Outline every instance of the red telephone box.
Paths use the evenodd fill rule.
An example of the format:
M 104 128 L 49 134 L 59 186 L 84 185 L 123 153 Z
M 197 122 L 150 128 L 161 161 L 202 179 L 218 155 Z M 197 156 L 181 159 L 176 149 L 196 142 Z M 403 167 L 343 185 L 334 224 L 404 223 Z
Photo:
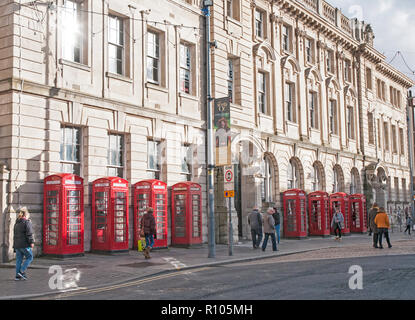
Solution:
M 137 248 L 140 237 L 140 226 L 141 220 L 148 207 L 152 207 L 154 210 L 154 216 L 156 220 L 156 226 L 157 236 L 154 242 L 154 248 L 166 248 L 168 245 L 167 241 L 168 235 L 167 201 L 168 197 L 167 188 L 167 184 L 158 180 L 146 180 L 136 183 L 134 186 L 134 248 Z
M 367 232 L 367 216 L 366 199 L 364 195 L 360 194 L 355 194 L 350 196 L 350 200 L 351 222 L 351 233 L 363 233 Z
M 337 193 L 330 195 L 330 225 L 335 212 L 335 208 L 339 206 L 340 210 L 344 217 L 344 229 L 342 230 L 342 234 L 345 235 L 349 235 L 350 233 L 350 215 L 349 200 L 349 196 L 345 193 L 339 192 L 341 193 Z M 335 229 L 331 228 L 331 233 L 334 234 L 334 230 Z
M 329 213 L 329 195 L 325 192 L 318 191 L 312 193 L 308 195 L 309 205 L 309 235 L 314 236 L 330 236 L 330 222 L 331 224 Z
M 129 247 L 128 228 L 128 209 L 129 205 L 128 196 L 128 181 L 117 177 L 105 177 L 97 180 L 93 182 L 92 195 L 92 251 L 112 253 L 128 251 Z
M 84 251 L 84 205 L 83 201 L 84 197 L 83 180 L 82 178 L 72 174 L 57 174 L 45 178 L 44 183 L 44 192 L 43 245 L 43 253 L 47 255 L 52 255 L 61 257 L 70 256 L 83 255 Z
M 307 238 L 306 203 L 306 195 L 304 191 L 296 189 L 289 190 L 283 193 L 284 214 L 284 236 L 287 238 Z
M 172 245 L 181 245 L 188 246 L 202 244 L 202 189 L 200 185 L 192 182 L 183 182 L 172 186 Z

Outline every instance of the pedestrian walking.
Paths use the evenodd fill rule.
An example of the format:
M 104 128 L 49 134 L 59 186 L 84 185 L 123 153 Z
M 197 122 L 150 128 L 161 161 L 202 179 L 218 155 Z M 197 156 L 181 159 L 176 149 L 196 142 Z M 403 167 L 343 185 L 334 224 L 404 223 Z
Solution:
M 248 219 L 248 223 L 251 229 L 251 233 L 253 246 L 253 250 L 259 248 L 263 235 L 262 227 L 263 225 L 263 219 L 261 213 L 260 213 L 258 208 L 254 208 L 254 210 L 249 214 Z
M 280 214 L 277 208 L 275 206 L 274 208 L 274 212 L 273 217 L 275 221 L 275 229 L 277 238 L 277 242 L 279 245 L 280 241 L 280 222 L 281 224 L 280 218 Z
M 409 214 L 406 219 L 406 228 L 404 232 L 406 235 L 407 230 L 408 232 L 408 234 L 411 235 L 412 222 L 412 218 Z
M 140 234 L 145 236 L 146 243 L 146 247 L 144 248 L 143 253 L 146 259 L 150 259 L 151 258 L 150 253 L 154 245 L 154 240 L 156 236 L 156 224 L 155 219 L 153 215 L 154 209 L 152 208 L 148 208 L 146 213 L 143 216 L 140 227 L 141 232 L 142 233 Z
M 27 280 L 27 276 L 26 272 L 33 260 L 33 256 L 34 240 L 32 223 L 28 217 L 28 212 L 26 208 L 23 208 L 18 211 L 18 216 L 16 222 L 14 226 L 14 238 L 13 247 L 16 254 L 16 273 L 15 280 Z M 25 260 L 23 264 L 24 258 Z
M 373 247 L 375 247 L 377 246 L 378 238 L 378 231 L 377 227 L 375 223 L 375 219 L 379 211 L 379 208 L 377 203 L 374 203 L 368 214 L 369 218 L 369 224 L 371 231 L 373 234 Z
M 389 235 L 390 222 L 387 214 L 384 208 L 383 207 L 379 209 L 379 213 L 376 215 L 375 219 L 375 223 L 377 227 L 378 231 L 378 236 L 379 246 L 375 246 L 375 248 L 383 249 L 382 242 L 382 238 L 384 234 L 389 248 L 393 248 L 392 247 L 390 240 Z
M 342 213 L 340 212 L 340 208 L 338 207 L 335 208 L 335 213 L 333 216 L 332 222 L 331 223 L 331 227 L 335 229 L 334 230 L 336 236 L 335 240 L 341 241 L 342 237 L 341 229 L 342 230 L 344 226 L 344 217 Z
M 274 212 L 274 208 L 269 208 L 265 217 L 264 218 L 264 229 L 265 237 L 262 246 L 262 251 L 265 251 L 266 249 L 269 237 L 271 236 L 273 252 L 278 251 L 276 242 L 275 231 L 275 222 L 273 216 Z

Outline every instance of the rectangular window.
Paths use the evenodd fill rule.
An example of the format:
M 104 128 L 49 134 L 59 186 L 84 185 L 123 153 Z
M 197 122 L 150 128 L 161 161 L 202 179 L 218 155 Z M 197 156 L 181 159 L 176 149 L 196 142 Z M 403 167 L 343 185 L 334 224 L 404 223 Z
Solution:
M 377 82 L 377 97 L 378 99 L 382 99 L 382 83 L 380 79 L 377 79 L 376 84 Z
M 63 59 L 74 62 L 79 63 L 84 63 L 87 61 L 83 61 L 83 44 L 85 31 L 84 29 L 85 25 L 84 18 L 84 1 L 67 0 L 64 3 L 62 10 L 62 55 Z
M 283 50 L 289 52 L 291 51 L 291 29 L 289 26 L 283 25 L 282 27 L 283 33 L 282 31 Z
M 228 96 L 231 104 L 235 102 L 235 87 L 234 68 L 235 68 L 233 59 L 228 59 Z
M 108 38 L 109 72 L 116 74 L 124 75 L 125 59 L 125 45 L 124 24 L 124 20 L 121 18 L 116 16 L 110 15 L 109 18 L 109 34 Z
M 307 38 L 305 41 L 305 45 L 306 61 L 309 63 L 314 63 L 314 41 L 310 39 Z
M 355 139 L 354 126 L 354 108 L 350 106 L 348 107 L 347 108 L 347 128 L 348 138 L 353 140 Z
M 61 129 L 60 155 L 61 171 L 63 173 L 71 173 L 80 176 L 81 172 L 81 129 L 76 127 L 62 126 Z
M 108 158 L 108 162 L 107 166 L 108 170 L 108 176 L 118 177 L 123 178 L 124 176 L 124 136 L 119 134 L 109 134 Z
M 384 137 L 385 149 L 387 151 L 389 151 L 389 136 L 388 123 L 386 122 L 384 122 L 383 129 L 384 133 Z
M 394 179 L 395 195 L 396 198 L 395 199 L 396 201 L 400 201 L 400 197 L 399 182 L 399 178 L 395 177 Z
M 235 20 L 240 21 L 240 13 L 239 15 L 240 9 L 240 0 L 226 0 L 226 7 L 227 13 L 226 11 L 227 16 Z
M 381 124 L 380 119 L 377 119 L 377 123 L 378 137 L 378 148 L 381 148 L 381 144 L 382 146 L 381 141 L 382 140 L 381 137 L 382 137 L 381 132 Z
M 191 50 L 190 46 L 182 43 L 180 46 L 180 91 L 187 94 L 191 94 L 192 92 L 192 88 L 191 90 L 192 84 L 192 70 L 191 65 L 192 61 Z
M 397 137 L 396 126 L 394 125 L 392 125 L 392 151 L 395 155 L 396 154 L 398 153 L 397 146 Z
M 265 33 L 264 22 L 264 14 L 263 12 L 259 10 L 255 10 L 255 18 L 256 36 L 260 38 L 264 38 Z
M 327 62 L 326 60 L 327 66 L 327 72 L 333 74 L 334 72 L 334 52 L 332 50 L 328 50 L 327 55 Z
M 351 61 L 346 59 L 344 65 L 345 71 L 344 69 L 345 75 L 345 81 L 347 82 L 351 82 L 352 80 L 352 70 Z
M 330 100 L 330 116 L 329 114 L 330 120 L 330 133 L 336 135 L 338 135 L 338 131 L 337 110 L 337 101 L 335 100 Z
M 370 68 L 366 68 L 366 83 L 367 89 L 371 90 L 373 89 L 372 76 L 372 70 Z
M 181 172 L 186 175 L 186 181 L 191 181 L 192 175 L 192 168 L 193 154 L 191 145 L 182 145 L 181 150 Z
M 374 127 L 374 120 L 373 113 L 371 113 L 369 112 L 367 116 L 368 116 L 368 136 L 369 144 L 373 145 L 375 144 Z
M 267 77 L 265 73 L 259 71 L 258 76 L 258 103 L 259 111 L 262 113 L 267 114 L 268 110 L 267 101 Z
M 159 180 L 161 176 L 160 174 L 161 170 L 161 154 L 162 156 L 161 149 L 161 142 L 151 140 L 147 140 L 147 170 L 149 174 L 148 178 L 155 179 Z
M 285 86 L 285 100 L 287 116 L 287 120 L 291 122 L 296 122 L 295 109 L 295 103 L 294 92 L 295 88 L 294 84 L 290 83 L 286 83 Z
M 403 128 L 399 128 L 399 132 L 400 148 L 400 154 L 403 155 L 405 154 L 405 145 L 404 136 L 404 132 Z
M 309 92 L 309 110 L 310 124 L 311 128 L 315 129 L 319 129 L 318 120 L 318 97 L 316 92 Z
M 160 35 L 154 32 L 148 31 L 147 36 L 148 41 L 147 42 L 147 80 L 152 83 L 159 84 L 160 80 Z

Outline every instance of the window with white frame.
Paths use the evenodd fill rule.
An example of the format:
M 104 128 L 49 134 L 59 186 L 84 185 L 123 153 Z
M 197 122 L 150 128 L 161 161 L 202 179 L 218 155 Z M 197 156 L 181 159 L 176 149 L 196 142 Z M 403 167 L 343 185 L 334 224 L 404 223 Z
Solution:
M 319 129 L 318 112 L 318 97 L 317 92 L 310 91 L 309 94 L 309 111 L 310 127 L 314 129 Z
M 282 40 L 283 50 L 287 52 L 291 52 L 291 42 L 292 38 L 291 33 L 291 27 L 287 25 L 283 25 L 282 28 Z
M 299 188 L 299 171 L 297 165 L 294 160 L 290 160 L 289 162 L 287 175 L 288 177 L 288 189 L 295 189 Z
M 192 58 L 192 53 L 191 46 L 187 44 L 181 42 L 180 47 L 180 91 L 187 94 L 192 94 Z
M 152 31 L 148 31 L 147 36 L 147 81 L 156 84 L 160 84 L 161 69 L 160 50 L 160 35 L 157 33 Z
M 287 120 L 291 122 L 296 122 L 295 105 L 295 84 L 286 82 L 285 87 L 285 102 L 286 110 Z
M 352 68 L 351 61 L 347 59 L 346 59 L 344 63 L 344 67 L 345 81 L 350 83 L 352 80 Z
M 186 181 L 191 181 L 192 179 L 192 169 L 193 153 L 192 146 L 186 144 L 181 146 L 181 171 L 186 177 Z
M 338 172 L 337 168 L 333 168 L 333 193 L 341 192 L 340 191 L 340 176 Z
M 333 50 L 329 50 L 327 51 L 327 55 L 326 64 L 327 72 L 333 74 L 335 70 L 334 63 L 334 52 Z
M 368 140 L 369 144 L 374 145 L 375 143 L 375 138 L 374 121 L 374 117 L 372 112 L 368 112 L 367 117 L 368 115 Z
M 123 178 L 124 176 L 124 136 L 120 134 L 112 134 L 111 132 L 108 136 L 109 140 L 108 151 L 108 161 L 107 166 L 108 172 L 108 176 L 111 176 Z
M 84 56 L 84 37 L 86 26 L 84 19 L 85 15 L 84 13 L 85 9 L 85 1 L 73 0 L 66 0 L 63 5 L 62 10 L 62 55 L 63 59 L 73 62 L 86 64 Z
M 373 87 L 372 70 L 370 68 L 366 68 L 366 86 L 368 90 L 372 90 L 373 88 Z
M 274 201 L 274 186 L 273 188 L 274 182 L 274 169 L 273 165 L 271 161 L 268 157 L 265 157 L 262 162 L 261 165 L 262 177 L 261 186 L 262 186 L 261 190 L 262 202 L 269 203 Z
M 233 59 L 228 59 L 228 78 L 227 82 L 228 90 L 228 95 L 230 102 L 231 103 L 235 103 L 235 60 Z
M 265 13 L 261 10 L 256 9 L 255 12 L 255 33 L 258 38 L 265 38 L 265 22 L 264 17 L 265 19 Z
M 268 114 L 267 92 L 267 74 L 264 72 L 258 72 L 258 102 L 259 112 L 263 113 L 264 114 Z
M 109 15 L 109 27 L 108 44 L 109 66 L 109 72 L 116 74 L 123 75 L 125 74 L 125 40 L 124 23 L 124 19 L 120 17 L 112 15 Z
M 226 0 L 226 13 L 227 17 L 229 17 L 235 20 L 240 21 L 240 0 Z
M 392 136 L 392 152 L 395 154 L 399 153 L 398 152 L 397 137 L 397 133 L 395 124 L 394 126 L 393 124 L 391 128 Z
M 337 101 L 335 100 L 330 100 L 329 118 L 330 132 L 330 133 L 334 135 L 338 135 L 338 118 L 337 113 L 338 115 Z
M 405 153 L 405 143 L 404 132 L 403 128 L 399 128 L 399 132 L 400 148 L 400 155 L 404 155 Z
M 60 155 L 61 173 L 70 173 L 78 175 L 81 175 L 81 137 L 81 128 L 68 126 L 62 126 L 61 129 Z
M 386 151 L 389 151 L 389 126 L 387 122 L 384 122 L 383 126 L 384 140 L 384 146 Z
M 313 166 L 312 171 L 312 176 L 311 174 L 312 180 L 312 189 L 314 192 L 317 191 L 322 191 L 323 189 L 322 179 L 320 171 L 318 166 L 316 162 Z
M 310 39 L 311 38 L 306 38 L 305 41 L 305 50 L 306 62 L 309 63 L 314 63 L 314 40 Z

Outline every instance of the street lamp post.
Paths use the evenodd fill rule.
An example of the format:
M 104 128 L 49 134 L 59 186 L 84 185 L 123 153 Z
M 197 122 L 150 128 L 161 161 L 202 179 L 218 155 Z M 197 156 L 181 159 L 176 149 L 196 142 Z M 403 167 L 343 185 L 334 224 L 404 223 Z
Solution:
M 207 162 L 208 204 L 208 217 L 209 221 L 208 226 L 208 258 L 216 258 L 215 232 L 215 224 L 214 207 L 215 203 L 214 194 L 214 170 L 213 139 L 212 112 L 211 79 L 211 63 L 210 50 L 211 46 L 210 35 L 210 7 L 213 6 L 213 0 L 204 0 L 203 5 L 203 9 L 202 11 L 205 17 L 205 28 L 206 50 L 206 96 L 207 118 Z

